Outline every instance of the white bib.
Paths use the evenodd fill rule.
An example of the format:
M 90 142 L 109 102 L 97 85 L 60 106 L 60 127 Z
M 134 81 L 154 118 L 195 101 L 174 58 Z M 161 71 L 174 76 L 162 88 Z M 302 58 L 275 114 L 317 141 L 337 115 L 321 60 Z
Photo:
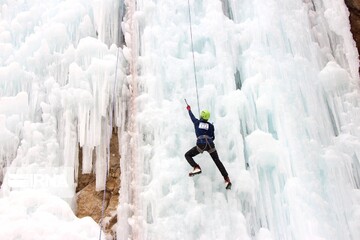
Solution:
M 201 129 L 208 130 L 209 128 L 209 124 L 207 123 L 200 122 L 199 125 L 199 129 Z

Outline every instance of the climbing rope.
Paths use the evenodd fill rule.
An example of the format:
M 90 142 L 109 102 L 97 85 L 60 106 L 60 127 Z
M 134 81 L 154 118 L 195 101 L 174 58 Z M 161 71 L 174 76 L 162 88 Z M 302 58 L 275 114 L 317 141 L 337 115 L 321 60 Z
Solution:
M 104 190 L 102 204 L 102 209 L 101 218 L 99 221 L 100 231 L 99 236 L 99 240 L 101 240 L 101 236 L 103 228 L 102 223 L 104 216 L 105 210 L 106 190 L 106 184 L 108 175 L 110 158 L 110 140 L 111 136 L 110 136 L 108 144 L 107 153 L 106 165 L 106 169 L 104 185 Z M 116 64 L 115 75 L 115 85 L 113 89 L 112 102 L 112 107 L 110 111 L 110 123 L 111 131 L 112 133 L 113 125 L 113 112 L 115 108 L 114 106 L 115 104 L 115 91 L 117 88 L 117 73 L 119 58 L 119 48 L 118 47 Z
M 188 0 L 188 7 L 189 15 L 188 13 L 189 19 L 190 32 L 191 42 L 192 55 L 193 61 L 193 67 L 195 82 L 196 91 L 197 99 L 198 111 L 200 115 L 199 95 L 198 92 L 198 86 L 197 82 L 196 69 L 194 53 L 193 41 L 192 26 L 191 14 L 190 5 L 190 0 Z

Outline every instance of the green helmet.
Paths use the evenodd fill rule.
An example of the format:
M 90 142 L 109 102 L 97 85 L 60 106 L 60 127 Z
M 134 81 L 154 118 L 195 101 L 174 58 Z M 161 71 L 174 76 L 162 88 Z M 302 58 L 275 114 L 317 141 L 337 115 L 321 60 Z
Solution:
M 210 112 L 207 110 L 202 110 L 200 114 L 200 118 L 207 121 L 208 119 L 209 121 L 210 116 Z

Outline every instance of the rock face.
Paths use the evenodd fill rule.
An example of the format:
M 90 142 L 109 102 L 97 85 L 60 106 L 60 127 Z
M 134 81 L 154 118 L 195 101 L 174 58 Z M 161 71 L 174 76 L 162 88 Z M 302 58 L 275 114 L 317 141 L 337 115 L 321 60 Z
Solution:
M 360 45 L 360 0 L 345 0 L 345 2 L 350 12 L 350 18 L 349 16 L 351 27 L 351 31 L 353 35 L 354 40 L 355 40 L 358 51 L 359 53 Z
M 104 218 L 101 224 L 104 228 L 104 230 L 110 239 L 110 234 L 114 239 L 115 235 L 115 230 L 114 226 L 117 222 L 117 209 L 119 198 L 120 176 L 120 160 L 118 139 L 117 134 L 113 132 L 113 133 L 110 145 L 110 168 L 106 186 L 105 209 Z M 104 191 L 97 192 L 95 189 L 95 174 L 82 174 L 82 161 L 81 150 L 79 157 L 80 161 L 78 183 L 76 191 L 77 191 L 77 209 L 76 214 L 79 218 L 87 216 L 91 217 L 100 224 L 102 213 L 103 195 Z

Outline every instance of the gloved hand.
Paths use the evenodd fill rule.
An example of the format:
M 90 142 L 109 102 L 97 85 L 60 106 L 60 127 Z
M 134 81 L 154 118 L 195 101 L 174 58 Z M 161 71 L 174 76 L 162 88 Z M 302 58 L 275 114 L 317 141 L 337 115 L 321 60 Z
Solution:
M 186 107 L 189 112 L 191 109 L 190 105 L 186 105 L 188 106 Z

